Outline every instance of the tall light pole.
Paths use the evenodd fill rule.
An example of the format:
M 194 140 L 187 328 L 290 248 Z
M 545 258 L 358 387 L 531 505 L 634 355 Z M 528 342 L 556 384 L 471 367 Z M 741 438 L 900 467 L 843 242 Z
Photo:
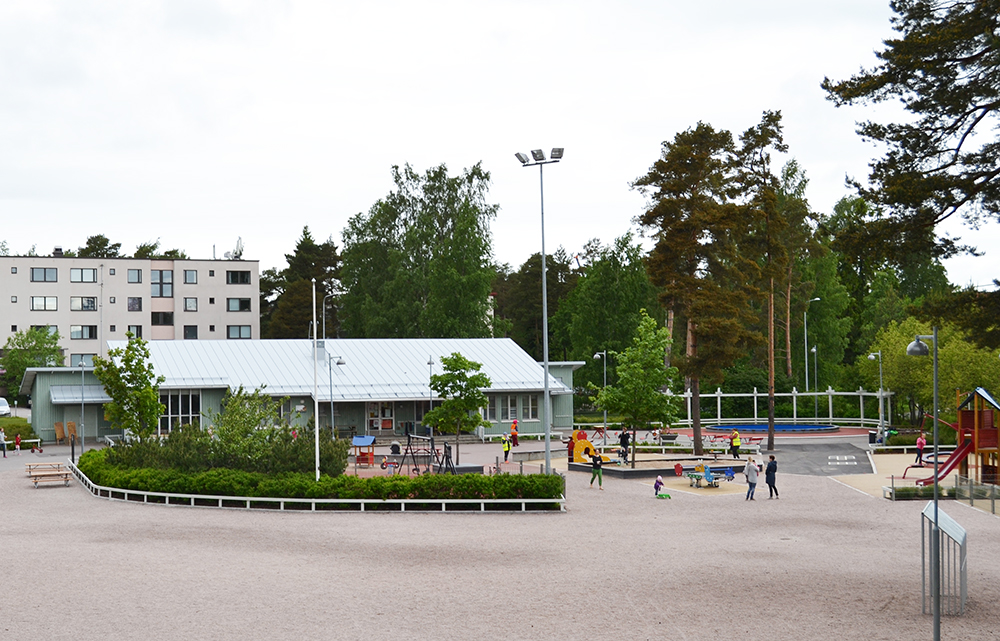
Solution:
M 342 356 L 333 356 L 327 352 L 329 384 L 331 420 L 331 433 L 333 438 L 336 438 L 334 412 L 334 402 L 332 390 L 332 365 L 335 358 L 337 366 L 343 366 L 346 362 Z M 324 348 L 326 348 L 326 339 L 324 339 Z M 325 333 L 325 325 L 324 327 L 324 335 Z
M 80 425 L 81 447 L 80 455 L 82 456 L 85 446 L 84 414 L 85 374 L 85 361 L 83 356 L 81 356 L 80 364 L 81 378 L 81 410 Z
M 559 162 L 563 158 L 564 148 L 552 148 L 549 160 L 546 160 L 544 152 L 540 149 L 531 150 L 532 160 L 519 151 L 514 155 L 524 167 L 538 166 L 540 181 L 541 223 L 541 255 L 542 277 L 543 371 L 544 380 L 543 413 L 543 420 L 545 439 L 545 474 L 551 474 L 551 412 L 549 386 L 549 361 L 548 338 L 547 299 L 547 276 L 545 242 L 543 165 Z
M 433 390 L 432 386 L 433 366 L 434 362 L 432 354 L 428 360 L 427 364 L 429 367 L 429 383 L 428 412 L 430 412 L 432 408 Z M 433 428 L 428 423 L 427 428 L 427 437 L 433 437 Z M 428 469 L 431 467 L 428 464 Z
M 316 279 L 312 277 L 312 326 L 314 374 L 314 385 L 313 389 L 314 403 L 314 426 L 315 448 L 315 476 L 317 483 L 320 479 L 320 459 L 319 436 L 319 411 L 318 388 L 318 344 L 316 326 Z
M 594 359 L 601 358 L 603 365 L 603 387 L 607 387 L 606 367 L 607 353 L 605 349 L 594 354 Z M 604 407 L 603 416 L 603 446 L 606 446 L 607 428 L 607 411 Z
M 818 419 L 818 390 L 819 392 L 818 383 L 818 354 L 817 345 L 814 345 L 811 349 L 814 359 L 814 419 Z
M 327 337 L 326 324 L 326 300 L 334 295 L 332 292 L 324 296 L 322 304 L 323 316 L 323 321 L 322 326 L 324 341 Z
M 868 355 L 868 360 L 875 360 L 877 357 L 879 364 L 879 437 L 884 439 L 884 406 L 883 383 L 883 376 L 882 357 L 881 350 Z
M 809 303 L 822 300 L 818 297 L 810 299 L 807 303 L 806 311 L 804 310 L 804 344 L 805 384 L 805 391 L 808 393 L 809 389 L 808 352 L 808 333 L 807 316 Z
M 927 356 L 930 350 L 922 340 L 931 340 L 933 344 L 933 418 L 934 470 L 934 491 L 933 498 L 934 512 L 933 525 L 930 538 L 931 552 L 931 562 L 930 566 L 933 624 L 933 640 L 940 641 L 940 613 L 941 597 L 940 574 L 940 543 L 938 513 L 939 501 L 939 482 L 938 478 L 939 456 L 938 429 L 938 328 L 933 326 L 932 335 L 919 335 L 907 346 L 906 354 L 910 356 Z

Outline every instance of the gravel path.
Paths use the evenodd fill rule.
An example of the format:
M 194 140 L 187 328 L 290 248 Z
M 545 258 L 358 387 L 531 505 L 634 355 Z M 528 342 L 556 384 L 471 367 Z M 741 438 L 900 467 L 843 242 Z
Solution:
M 93 499 L 79 485 L 31 488 L 21 468 L 0 468 L 0 543 L 4 556 L 0 586 L 0 639 L 357 639 L 387 636 L 411 639 L 578 639 L 598 636 L 678 640 L 744 636 L 774 639 L 929 639 L 932 619 L 920 613 L 920 502 L 891 502 L 874 498 L 830 478 L 779 475 L 780 501 L 766 500 L 766 485 L 753 503 L 738 494 L 709 495 L 674 492 L 671 500 L 655 500 L 650 482 L 605 479 L 605 492 L 587 488 L 589 475 L 569 473 L 567 514 L 286 514 L 136 505 Z M 1000 639 L 1000 519 L 949 501 L 942 507 L 970 532 L 969 603 L 966 615 L 943 619 L 943 639 Z

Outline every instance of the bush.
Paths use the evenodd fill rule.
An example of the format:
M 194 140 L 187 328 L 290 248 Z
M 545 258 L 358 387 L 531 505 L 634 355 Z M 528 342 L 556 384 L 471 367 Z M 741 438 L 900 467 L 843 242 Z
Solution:
M 933 499 L 934 491 L 933 485 L 930 486 L 920 487 L 915 486 L 899 487 L 894 487 L 894 500 Z M 944 487 L 939 485 L 939 498 L 954 498 L 954 488 Z
M 145 468 L 141 469 L 123 468 L 109 463 L 109 449 L 87 451 L 79 460 L 79 467 L 95 484 L 129 490 L 211 495 L 285 498 L 360 499 L 382 500 L 387 499 L 557 499 L 564 493 L 564 478 L 558 475 L 426 475 L 414 478 L 396 476 L 361 479 L 351 476 L 322 476 L 318 484 L 312 474 L 292 472 L 269 474 L 228 469 L 215 469 L 186 474 L 175 470 Z
M 17 417 L 4 417 L 0 419 L 0 426 L 4 431 L 8 440 L 13 441 L 17 434 L 21 435 L 21 440 L 39 438 L 33 431 L 32 427 L 25 418 Z

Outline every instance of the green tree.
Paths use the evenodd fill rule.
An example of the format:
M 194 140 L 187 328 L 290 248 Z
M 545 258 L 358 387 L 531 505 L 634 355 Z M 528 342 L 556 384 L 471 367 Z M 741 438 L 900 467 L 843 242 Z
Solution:
M 40 367 L 63 366 L 63 356 L 58 344 L 59 338 L 58 332 L 50 332 L 45 328 L 32 328 L 19 331 L 9 337 L 0 356 L 0 366 L 4 371 L 1 379 L 10 396 L 17 396 L 26 369 L 30 367 Z
M 489 226 L 499 207 L 485 202 L 491 176 L 477 164 L 455 177 L 450 176 L 444 163 L 419 175 L 411 166 L 393 167 L 394 191 L 371 207 L 368 213 L 352 217 L 344 231 L 342 320 L 345 332 L 352 337 L 487 337 L 493 334 L 488 320 L 491 286 L 495 273 L 490 260 L 492 244 Z
M 165 379 L 157 374 L 149 361 L 150 355 L 147 342 L 129 332 L 127 346 L 109 349 L 107 358 L 94 357 L 94 374 L 102 384 L 111 401 L 105 405 L 105 414 L 113 428 L 133 435 L 141 440 L 146 440 L 156 432 L 164 407 L 159 401 L 158 387 Z
M 458 352 L 440 358 L 443 368 L 443 373 L 431 375 L 430 385 L 440 398 L 445 399 L 442 403 L 425 414 L 423 422 L 443 433 L 451 433 L 453 429 L 456 435 L 455 446 L 455 463 L 459 463 L 459 436 L 462 431 L 470 431 L 481 425 L 490 426 L 489 422 L 481 416 L 480 410 L 487 405 L 487 398 L 483 390 L 490 388 L 491 381 L 487 375 L 481 372 L 482 364 L 467 359 Z
M 261 334 L 266 338 L 303 338 L 307 336 L 309 324 L 312 320 L 312 278 L 316 279 L 317 305 L 322 305 L 325 300 L 331 300 L 326 311 L 321 309 L 317 313 L 317 321 L 322 329 L 325 311 L 328 324 L 327 329 L 329 335 L 337 336 L 339 331 L 336 296 L 326 299 L 327 294 L 334 294 L 339 290 L 340 256 L 331 237 L 322 243 L 316 243 L 307 225 L 305 226 L 293 252 L 285 255 L 287 267 L 280 272 L 274 269 L 266 270 L 261 276 Z
M 98 234 L 93 236 L 88 237 L 85 246 L 78 249 L 77 256 L 82 257 L 116 258 L 121 257 L 120 251 L 121 247 L 121 243 L 110 243 L 109 239 L 103 235 Z
M 724 369 L 741 357 L 749 345 L 759 342 L 759 335 L 750 328 L 754 320 L 747 283 L 759 280 L 759 264 L 740 255 L 739 248 L 748 233 L 748 222 L 735 201 L 736 150 L 730 131 L 716 130 L 708 124 L 700 123 L 693 128 L 676 134 L 673 140 L 664 142 L 661 156 L 646 174 L 631 185 L 649 199 L 646 208 L 637 221 L 653 234 L 655 244 L 648 257 L 647 268 L 651 280 L 659 289 L 662 304 L 686 322 L 686 352 L 676 358 L 681 372 L 687 377 L 694 409 L 700 407 L 700 384 L 702 379 L 721 382 Z M 696 454 L 702 455 L 700 412 L 694 411 L 692 417 Z
M 132 258 L 159 259 L 188 259 L 187 255 L 183 250 L 175 249 L 160 251 L 160 240 L 148 241 L 137 246 Z
M 635 433 L 638 428 L 647 426 L 653 422 L 660 422 L 666 429 L 677 420 L 681 397 L 662 393 L 664 388 L 673 388 L 676 382 L 677 369 L 664 365 L 663 355 L 671 339 L 666 328 L 658 328 L 656 321 L 643 308 L 631 345 L 621 352 L 614 352 L 617 384 L 599 388 L 597 394 L 592 399 L 600 409 L 607 410 L 609 414 L 622 415 L 625 429 L 632 428 L 632 467 L 635 468 Z
M 892 0 L 893 28 L 900 36 L 884 41 L 885 48 L 876 53 L 880 63 L 844 81 L 823 80 L 822 86 L 836 106 L 899 101 L 912 116 L 907 122 L 886 124 L 869 121 L 859 123 L 859 135 L 886 148 L 885 155 L 871 164 L 870 187 L 860 190 L 865 198 L 888 208 L 889 214 L 871 223 L 872 233 L 878 241 L 903 253 L 919 250 L 940 258 L 963 249 L 951 238 L 934 238 L 933 227 L 958 212 L 974 225 L 1000 215 L 1000 147 L 994 134 L 1000 112 L 1000 39 L 997 35 L 998 12 L 996 3 L 942 0 Z

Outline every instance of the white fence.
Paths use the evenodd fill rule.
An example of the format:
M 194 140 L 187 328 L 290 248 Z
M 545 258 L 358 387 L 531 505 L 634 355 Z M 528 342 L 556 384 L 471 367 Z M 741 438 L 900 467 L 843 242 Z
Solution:
M 958 615 L 963 614 L 968 594 L 967 565 L 967 532 L 957 523 L 938 507 L 938 532 L 934 531 L 934 503 L 929 501 L 922 513 L 922 569 L 923 583 L 922 592 L 923 614 L 933 613 L 933 581 L 937 580 L 941 602 L 941 614 Z M 932 549 L 937 543 L 937 550 Z

